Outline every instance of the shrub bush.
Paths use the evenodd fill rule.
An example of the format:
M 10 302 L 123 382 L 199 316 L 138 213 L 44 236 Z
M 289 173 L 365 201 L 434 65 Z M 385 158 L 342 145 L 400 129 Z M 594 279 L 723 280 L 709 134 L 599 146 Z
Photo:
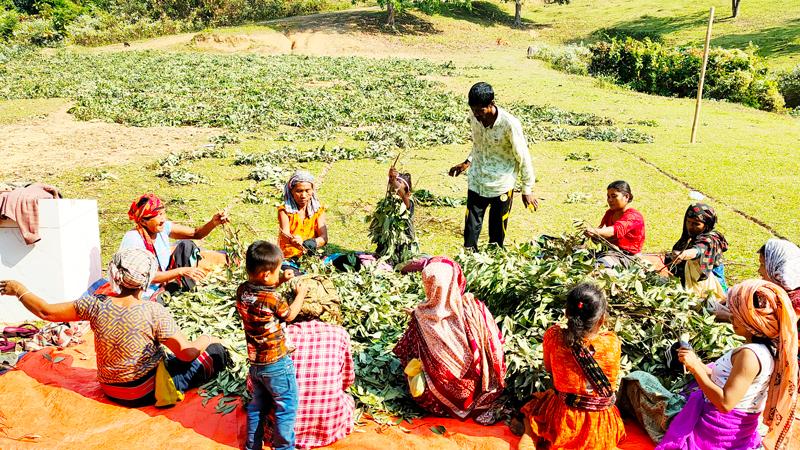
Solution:
M 569 73 L 581 75 L 588 75 L 588 68 L 592 54 L 590 50 L 584 46 L 572 44 L 565 46 L 554 46 L 543 44 L 528 47 L 528 57 L 545 61 L 549 63 L 552 68 Z
M 63 35 L 55 29 L 51 21 L 39 18 L 32 20 L 20 22 L 13 33 L 14 39 L 19 43 L 25 45 L 29 45 L 50 47 L 58 45 L 63 39 Z
M 778 88 L 784 99 L 787 107 L 796 108 L 800 106 L 800 64 L 792 70 L 782 73 L 778 77 Z
M 641 41 L 629 38 L 597 43 L 590 48 L 591 54 L 588 70 L 590 74 L 610 76 L 638 91 L 667 96 L 690 97 L 696 95 L 702 59 L 702 50 L 694 48 L 669 48 L 647 38 Z M 761 58 L 755 55 L 755 46 L 744 50 L 716 48 L 710 50 L 703 97 L 742 103 L 749 106 L 770 111 L 782 110 L 784 103 L 775 80 L 771 79 Z
M 133 22 L 129 22 L 109 13 L 97 10 L 93 15 L 82 15 L 65 28 L 68 39 L 71 43 L 88 46 L 95 46 L 154 37 L 162 35 L 192 31 L 202 27 L 202 25 L 184 21 L 179 21 L 166 18 L 158 20 L 154 20 L 147 18 Z
M 70 0 L 40 0 L 36 2 L 39 14 L 43 18 L 51 20 L 54 29 L 59 32 L 63 32 L 68 24 L 85 12 L 84 7 Z
M 296 15 L 309 14 L 326 10 L 349 6 L 351 2 L 339 0 L 181 0 L 110 0 L 108 8 L 112 13 L 129 18 L 146 18 L 157 20 L 165 17 L 175 20 L 187 20 L 191 22 L 196 22 L 200 21 L 212 26 L 238 24 L 247 21 L 269 20 Z
M 4 11 L 0 10 L 0 40 L 7 40 L 13 37 L 13 33 L 19 23 L 19 15 L 14 11 Z

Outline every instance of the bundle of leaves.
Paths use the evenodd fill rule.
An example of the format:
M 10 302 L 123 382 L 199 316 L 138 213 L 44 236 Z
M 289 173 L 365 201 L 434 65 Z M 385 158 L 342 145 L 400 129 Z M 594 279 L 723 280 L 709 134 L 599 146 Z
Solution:
M 343 160 L 368 159 L 382 160 L 390 156 L 384 152 L 379 152 L 368 148 L 362 149 L 334 146 L 328 149 L 327 145 L 323 145 L 317 148 L 302 150 L 292 146 L 285 146 L 277 149 L 262 153 L 247 153 L 237 152 L 234 158 L 234 165 L 257 165 L 265 163 L 274 165 L 281 164 L 303 163 L 312 161 L 329 162 L 327 163 Z
M 159 159 L 153 166 L 157 168 L 166 167 L 176 167 L 187 161 L 193 161 L 210 158 L 217 159 L 225 158 L 227 156 L 224 150 L 225 144 L 223 143 L 211 143 L 213 144 L 208 144 L 198 149 L 180 152 L 172 152 L 163 158 Z
M 173 166 L 165 166 L 156 172 L 156 176 L 166 179 L 169 184 L 174 185 L 208 184 L 208 180 L 205 176 L 193 173 L 184 168 Z
M 260 163 L 249 173 L 248 178 L 255 181 L 263 182 L 277 189 L 278 189 L 278 194 L 282 194 L 281 190 L 284 184 L 290 175 L 290 171 L 267 162 Z
M 414 230 L 410 212 L 399 197 L 388 193 L 385 197 L 378 202 L 375 209 L 366 219 L 369 224 L 369 236 L 372 243 L 376 245 L 379 256 L 386 257 L 395 262 L 405 261 L 419 253 L 419 246 Z
M 467 202 L 464 198 L 460 198 L 444 196 L 440 196 L 424 189 L 419 189 L 413 192 L 413 197 L 417 205 L 425 206 L 446 207 L 458 207 L 463 205 Z
M 248 204 L 268 204 L 270 196 L 276 196 L 277 194 L 274 190 L 269 192 L 263 191 L 256 186 L 252 186 L 245 189 L 240 193 L 240 198 L 243 203 Z
M 556 238 L 542 238 L 537 243 L 524 244 L 509 250 L 489 248 L 482 252 L 461 254 L 458 258 L 468 282 L 468 290 L 485 302 L 500 324 L 505 339 L 508 391 L 517 401 L 522 401 L 533 392 L 549 387 L 549 377 L 542 364 L 542 337 L 549 326 L 565 322 L 564 312 L 566 295 L 571 287 L 583 281 L 593 282 L 603 289 L 608 299 L 610 318 L 607 326 L 615 331 L 622 341 L 622 366 L 624 372 L 637 369 L 657 375 L 667 387 L 675 390 L 684 383 L 684 379 L 668 372 L 664 364 L 664 351 L 685 332 L 689 334 L 692 345 L 700 357 L 706 360 L 737 344 L 729 326 L 715 322 L 715 318 L 703 308 L 704 300 L 687 291 L 674 279 L 666 280 L 636 264 L 629 269 L 602 270 L 595 267 L 595 257 L 580 233 Z

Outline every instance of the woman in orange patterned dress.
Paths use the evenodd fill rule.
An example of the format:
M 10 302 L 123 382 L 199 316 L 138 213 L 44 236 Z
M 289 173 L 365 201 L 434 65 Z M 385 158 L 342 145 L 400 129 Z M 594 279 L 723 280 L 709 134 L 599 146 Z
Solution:
M 593 450 L 614 449 L 625 436 L 624 425 L 614 403 L 620 368 L 621 342 L 613 331 L 601 331 L 607 312 L 607 302 L 602 292 L 592 284 L 582 283 L 568 292 L 566 310 L 568 321 L 566 329 L 556 325 L 549 328 L 543 338 L 545 369 L 552 374 L 554 388 L 534 395 L 533 399 L 522 408 L 525 418 L 526 432 L 520 442 L 519 449 L 550 449 Z

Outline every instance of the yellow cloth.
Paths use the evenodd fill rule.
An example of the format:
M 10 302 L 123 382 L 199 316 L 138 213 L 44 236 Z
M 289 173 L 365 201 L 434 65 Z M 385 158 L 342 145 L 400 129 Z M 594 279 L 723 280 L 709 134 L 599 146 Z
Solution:
M 685 285 L 686 288 L 695 292 L 702 297 L 706 297 L 710 293 L 719 301 L 725 301 L 726 295 L 717 277 L 712 274 L 702 281 L 699 280 L 701 274 L 699 260 L 690 260 L 686 262 L 684 271 Z
M 287 212 L 289 219 L 289 231 L 292 236 L 299 236 L 303 241 L 317 237 L 316 232 L 318 219 L 325 211 L 325 207 L 320 207 L 312 216 L 301 219 L 299 213 L 292 214 Z M 303 254 L 303 248 L 293 243 L 289 238 L 279 231 L 278 242 L 285 258 L 292 258 Z M 278 206 L 278 211 L 285 210 L 285 205 Z
M 425 382 L 423 369 L 421 361 L 414 357 L 406 366 L 403 372 L 407 375 L 410 391 L 413 397 L 418 397 L 424 393 L 425 389 Z
M 167 370 L 163 358 L 159 363 L 156 374 L 155 387 L 156 407 L 160 407 L 171 406 L 184 399 L 184 393 L 177 390 L 174 382 L 171 376 Z

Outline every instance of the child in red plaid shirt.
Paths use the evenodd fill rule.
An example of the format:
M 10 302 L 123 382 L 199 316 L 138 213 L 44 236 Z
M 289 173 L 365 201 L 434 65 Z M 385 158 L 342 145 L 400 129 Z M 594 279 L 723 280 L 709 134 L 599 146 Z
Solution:
M 275 406 L 275 423 L 271 446 L 276 450 L 288 450 L 296 448 L 294 428 L 298 403 L 296 376 L 294 365 L 289 355 L 281 322 L 291 322 L 302 308 L 302 298 L 290 304 L 274 291 L 278 285 L 292 277 L 288 270 L 282 274 L 280 270 L 283 259 L 282 251 L 274 244 L 264 241 L 256 241 L 247 248 L 246 265 L 248 280 L 239 286 L 236 297 L 236 308 L 243 322 L 250 364 L 249 375 L 253 385 L 253 398 L 247 406 L 247 436 L 246 449 L 261 449 L 263 444 L 263 429 L 267 411 L 272 402 Z

